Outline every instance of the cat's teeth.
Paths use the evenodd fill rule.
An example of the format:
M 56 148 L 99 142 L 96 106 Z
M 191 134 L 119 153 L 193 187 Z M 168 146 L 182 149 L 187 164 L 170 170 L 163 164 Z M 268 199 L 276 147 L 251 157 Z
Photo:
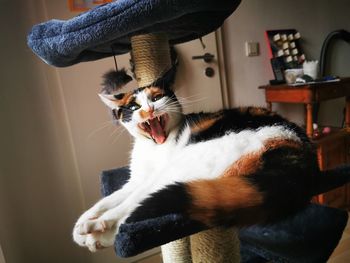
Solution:
M 147 119 L 146 123 L 149 125 L 150 125 L 150 123 Z
M 157 119 L 160 123 L 160 116 L 157 116 Z

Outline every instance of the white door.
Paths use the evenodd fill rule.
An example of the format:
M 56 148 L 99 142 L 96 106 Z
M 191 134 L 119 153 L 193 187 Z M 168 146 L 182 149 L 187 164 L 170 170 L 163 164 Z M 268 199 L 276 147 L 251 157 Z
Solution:
M 28 262 L 101 262 L 105 263 L 134 262 L 145 255 L 125 260 L 116 257 L 112 248 L 93 254 L 73 244 L 70 233 L 76 218 L 101 197 L 99 175 L 101 171 L 127 165 L 131 141 L 128 135 L 112 125 L 108 111 L 98 98 L 102 74 L 115 66 L 112 58 L 80 64 L 66 68 L 54 68 L 43 63 L 28 50 L 23 39 L 32 24 L 55 18 L 60 19 L 67 19 L 78 14 L 69 12 L 67 1 L 45 0 L 41 1 L 29 0 L 24 3 L 20 0 L 6 1 L 7 9 L 3 13 L 10 25 L 15 23 L 18 30 L 11 29 L 10 36 L 17 36 L 5 41 L 7 49 L 3 49 L 2 57 L 11 56 L 11 61 L 16 61 L 17 67 L 3 67 L 5 73 L 14 78 L 2 78 L 3 85 L 10 88 L 2 90 L 2 98 L 6 103 L 0 104 L 1 112 L 5 113 L 6 127 L 2 130 L 5 137 L 13 136 L 15 143 L 5 142 L 3 148 L 3 159 L 8 167 L 3 178 L 5 182 L 11 180 L 2 194 L 9 196 L 15 194 L 17 202 L 15 208 L 4 211 L 6 218 L 18 218 L 20 228 L 2 230 L 1 242 L 8 241 L 2 248 L 4 257 L 18 255 L 25 257 Z M 176 84 L 178 95 L 188 100 L 185 111 L 215 110 L 221 108 L 223 95 L 220 84 L 216 38 L 214 33 L 202 38 L 207 49 L 203 49 L 199 40 L 177 46 L 180 62 Z M 202 60 L 192 60 L 192 56 L 199 56 L 208 53 L 215 55 L 213 62 L 207 63 Z M 117 57 L 119 66 L 129 67 L 129 54 Z M 208 66 L 214 70 L 213 77 L 208 77 L 203 73 Z M 22 186 L 26 194 L 18 190 L 18 185 Z M 150 256 L 159 250 L 155 250 L 145 254 Z M 8 160 L 12 154 L 18 159 Z M 137 87 L 134 81 L 128 87 Z M 14 229 L 18 235 L 9 235 Z M 4 21 L 2 29 L 8 30 Z M 18 78 L 18 71 L 22 72 Z
M 175 87 L 176 94 L 188 100 L 189 106 L 184 108 L 188 112 L 208 111 L 221 109 L 223 106 L 223 93 L 221 85 L 218 56 L 218 51 L 216 33 L 214 32 L 202 38 L 202 44 L 199 39 L 175 46 L 179 54 L 179 67 Z M 199 57 L 204 55 L 206 53 L 214 56 L 211 62 L 205 62 L 204 59 L 193 59 L 193 57 Z

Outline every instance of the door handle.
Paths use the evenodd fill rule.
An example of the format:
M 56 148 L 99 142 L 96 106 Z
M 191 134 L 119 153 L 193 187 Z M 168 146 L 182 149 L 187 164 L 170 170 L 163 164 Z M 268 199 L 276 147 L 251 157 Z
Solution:
M 215 57 L 213 54 L 209 53 L 205 53 L 204 55 L 196 56 L 192 56 L 193 61 L 194 60 L 198 59 L 202 59 L 207 63 L 211 63 Z

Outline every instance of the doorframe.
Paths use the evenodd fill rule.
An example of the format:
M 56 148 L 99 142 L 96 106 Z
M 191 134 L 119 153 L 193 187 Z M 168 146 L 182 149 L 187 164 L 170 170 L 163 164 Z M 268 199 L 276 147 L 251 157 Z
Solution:
M 233 105 L 231 105 L 230 92 L 228 82 L 227 73 L 228 75 L 226 64 L 224 49 L 224 34 L 223 29 L 221 26 L 219 29 L 215 31 L 215 35 L 217 50 L 218 60 L 217 58 L 218 64 L 218 69 L 220 77 L 220 82 L 222 98 L 223 106 L 225 108 L 229 108 Z

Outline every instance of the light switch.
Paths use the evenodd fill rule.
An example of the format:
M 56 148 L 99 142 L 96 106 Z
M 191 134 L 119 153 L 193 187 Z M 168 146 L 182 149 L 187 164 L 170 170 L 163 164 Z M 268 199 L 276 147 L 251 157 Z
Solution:
M 245 42 L 246 56 L 258 56 L 259 54 L 259 43 L 257 42 Z

